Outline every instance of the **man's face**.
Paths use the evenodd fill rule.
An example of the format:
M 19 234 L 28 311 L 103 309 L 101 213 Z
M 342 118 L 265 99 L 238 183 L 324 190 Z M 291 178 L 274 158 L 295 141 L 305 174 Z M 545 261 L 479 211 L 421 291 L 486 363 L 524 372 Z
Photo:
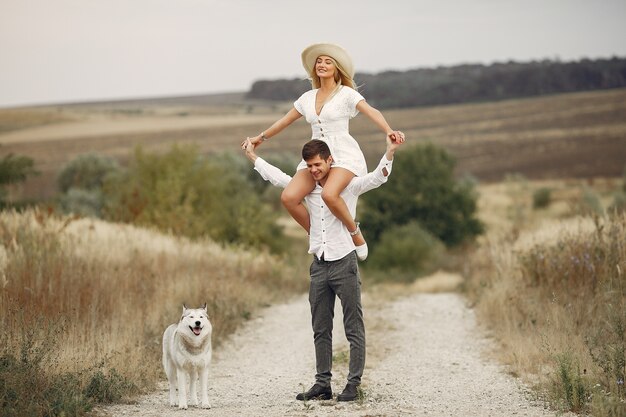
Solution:
M 318 155 L 306 161 L 307 168 L 315 181 L 320 181 L 326 177 L 331 169 L 332 157 L 330 157 L 326 160 L 323 159 Z

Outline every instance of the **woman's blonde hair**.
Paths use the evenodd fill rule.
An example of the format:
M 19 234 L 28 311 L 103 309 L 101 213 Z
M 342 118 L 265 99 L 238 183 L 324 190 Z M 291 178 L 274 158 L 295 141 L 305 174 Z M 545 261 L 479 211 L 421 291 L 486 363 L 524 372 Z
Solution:
M 333 58 L 329 57 L 337 70 L 334 75 L 335 82 L 339 85 L 347 86 L 357 91 L 357 86 L 353 79 L 352 79 L 338 62 Z M 315 66 L 314 64 L 311 70 L 310 77 L 311 84 L 313 89 L 321 88 L 321 82 L 319 76 L 318 77 L 315 70 Z

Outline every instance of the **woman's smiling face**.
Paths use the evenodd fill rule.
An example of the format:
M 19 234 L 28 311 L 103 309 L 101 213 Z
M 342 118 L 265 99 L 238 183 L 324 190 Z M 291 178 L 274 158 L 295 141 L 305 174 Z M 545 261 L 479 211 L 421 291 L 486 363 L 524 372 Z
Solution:
M 321 78 L 333 78 L 336 71 L 336 67 L 331 57 L 322 55 L 317 58 L 315 66 L 316 75 Z

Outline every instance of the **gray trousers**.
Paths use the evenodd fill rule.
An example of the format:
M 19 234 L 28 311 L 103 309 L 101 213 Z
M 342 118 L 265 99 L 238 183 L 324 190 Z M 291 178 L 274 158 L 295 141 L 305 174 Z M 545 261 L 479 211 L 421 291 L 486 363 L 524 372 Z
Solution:
M 361 300 L 361 284 L 355 251 L 341 259 L 334 261 L 328 261 L 320 260 L 315 256 L 310 268 L 310 283 L 309 300 L 311 309 L 316 357 L 316 383 L 325 386 L 330 386 L 332 374 L 332 337 L 335 297 L 338 296 L 342 305 L 345 334 L 350 346 L 350 351 L 348 383 L 360 384 L 365 362 L 366 349 L 365 342 L 365 332 Z

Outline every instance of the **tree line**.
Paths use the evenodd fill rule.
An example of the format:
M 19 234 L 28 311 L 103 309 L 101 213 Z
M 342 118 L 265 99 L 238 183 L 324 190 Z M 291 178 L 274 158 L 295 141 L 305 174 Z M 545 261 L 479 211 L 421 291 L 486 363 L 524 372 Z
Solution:
M 357 73 L 355 77 L 359 89 L 371 104 L 379 108 L 401 108 L 460 103 L 489 101 L 570 92 L 626 87 L 626 58 L 615 57 L 608 59 L 604 59 L 563 62 L 556 60 L 546 60 L 523 63 L 513 61 L 488 65 L 476 64 L 468 64 L 446 67 L 415 69 L 404 71 L 388 71 L 375 74 Z M 280 79 L 255 81 L 247 94 L 247 98 L 283 101 L 294 100 L 310 88 L 310 81 L 303 79 Z

